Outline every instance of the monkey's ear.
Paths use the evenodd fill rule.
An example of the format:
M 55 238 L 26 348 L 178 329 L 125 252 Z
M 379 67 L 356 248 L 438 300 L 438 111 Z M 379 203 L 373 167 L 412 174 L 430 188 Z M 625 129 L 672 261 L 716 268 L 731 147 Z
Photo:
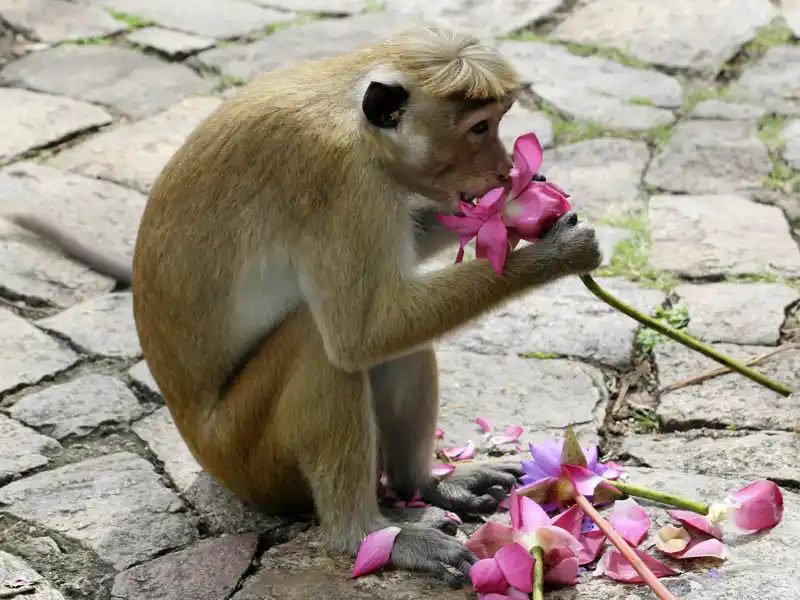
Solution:
M 385 84 L 373 80 L 369 85 L 362 99 L 362 110 L 367 120 L 373 125 L 382 129 L 392 129 L 398 126 L 403 109 L 409 97 L 409 93 L 403 86 L 396 84 Z

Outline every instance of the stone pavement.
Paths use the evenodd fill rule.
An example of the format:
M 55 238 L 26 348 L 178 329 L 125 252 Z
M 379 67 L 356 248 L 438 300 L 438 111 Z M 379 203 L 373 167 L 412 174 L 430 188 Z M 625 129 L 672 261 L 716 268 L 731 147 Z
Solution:
M 110 250 L 130 257 L 145 193 L 182 139 L 229 94 L 259 72 L 298 60 L 348 51 L 420 20 L 452 24 L 494 41 L 519 69 L 530 89 L 502 124 L 504 140 L 534 129 L 547 148 L 545 173 L 572 193 L 580 213 L 598 223 L 607 257 L 599 281 L 621 298 L 742 359 L 783 349 L 758 365 L 762 371 L 800 390 L 800 336 L 800 0 L 493 0 L 258 0 L 0 0 L 0 212 L 16 208 L 42 212 Z M 210 600 L 439 598 L 451 600 L 471 598 L 469 589 L 453 592 L 427 577 L 396 572 L 349 581 L 351 561 L 326 555 L 313 526 L 266 517 L 228 497 L 191 459 L 141 358 L 127 293 L 114 292 L 114 282 L 63 258 L 40 241 L 0 221 L 0 527 L 0 583 L 17 574 L 41 578 L 33 600 Z M 441 342 L 441 421 L 448 445 L 480 438 L 473 419 L 485 415 L 497 428 L 521 423 L 527 442 L 559 433 L 573 422 L 584 440 L 599 440 L 604 453 L 636 468 L 633 479 L 712 500 L 754 478 L 770 477 L 785 487 L 785 521 L 768 535 L 731 539 L 728 563 L 695 562 L 666 584 L 682 599 L 776 600 L 796 597 L 800 554 L 800 397 L 782 398 L 731 373 L 690 385 L 684 381 L 716 366 L 649 332 L 596 300 L 573 278 L 519 300 Z M 587 582 L 550 598 L 653 598 L 644 589 L 584 576 Z

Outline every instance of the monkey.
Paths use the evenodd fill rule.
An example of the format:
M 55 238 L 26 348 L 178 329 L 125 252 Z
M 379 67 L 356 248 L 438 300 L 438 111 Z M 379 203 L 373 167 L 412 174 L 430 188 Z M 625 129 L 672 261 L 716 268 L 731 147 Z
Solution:
M 440 392 L 434 342 L 514 298 L 563 277 L 591 272 L 603 259 L 594 229 L 571 212 L 561 216 L 540 240 L 509 252 L 500 277 L 486 260 L 471 260 L 420 275 L 417 264 L 458 242 L 458 235 L 439 224 L 436 213 L 457 214 L 461 201 L 474 199 L 497 187 L 510 188 L 511 158 L 497 135 L 499 122 L 516 100 L 521 85 L 516 70 L 499 52 L 467 34 L 420 26 L 345 54 L 296 63 L 259 75 L 223 103 L 190 134 L 153 183 L 139 226 L 130 274 L 134 316 L 143 354 L 183 440 L 202 467 L 236 496 L 276 515 L 314 510 L 330 550 L 356 555 L 364 537 L 391 524 L 380 511 L 375 491 L 378 463 L 385 469 L 390 486 L 407 499 L 418 489 L 426 503 L 462 514 L 491 513 L 521 474 L 519 462 L 461 464 L 446 479 L 431 475 Z M 391 567 L 433 573 L 459 586 L 448 568 L 467 576 L 477 557 L 441 526 L 412 524 L 401 527 L 390 554 Z

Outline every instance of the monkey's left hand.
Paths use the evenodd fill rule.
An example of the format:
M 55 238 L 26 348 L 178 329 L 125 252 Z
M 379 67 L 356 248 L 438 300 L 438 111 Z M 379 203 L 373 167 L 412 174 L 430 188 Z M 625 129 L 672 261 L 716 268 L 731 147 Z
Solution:
M 425 502 L 458 513 L 490 513 L 496 510 L 500 501 L 506 496 L 523 472 L 520 462 L 508 462 L 499 463 L 471 463 L 457 466 L 456 470 L 444 480 L 433 482 L 420 491 Z

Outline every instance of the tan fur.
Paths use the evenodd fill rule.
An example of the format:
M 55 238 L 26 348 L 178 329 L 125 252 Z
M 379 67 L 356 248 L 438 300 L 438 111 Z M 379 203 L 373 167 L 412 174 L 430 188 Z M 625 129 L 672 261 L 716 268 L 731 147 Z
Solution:
M 438 374 L 432 341 L 532 287 L 571 273 L 588 271 L 600 261 L 592 231 L 577 228 L 510 254 L 502 278 L 483 260 L 454 265 L 421 278 L 413 273 L 418 261 L 457 240 L 435 220 L 434 210 L 455 211 L 460 193 L 476 196 L 504 183 L 511 162 L 496 133 L 499 120 L 512 104 L 519 77 L 501 56 L 467 36 L 424 30 L 402 35 L 345 56 L 300 64 L 265 74 L 227 101 L 191 134 L 155 181 L 142 219 L 133 261 L 134 312 L 143 352 L 179 430 L 198 462 L 231 491 L 276 513 L 314 507 L 333 547 L 354 552 L 363 536 L 383 525 L 375 497 L 376 458 L 379 448 L 394 486 L 438 492 L 429 472 L 438 407 Z M 406 85 L 411 97 L 396 129 L 379 129 L 366 122 L 358 97 L 377 73 Z M 414 549 L 397 542 L 393 559 L 400 566 L 429 566 L 429 560 L 455 563 L 463 558 L 434 556 L 436 544 L 448 545 L 424 532 Z M 490 131 L 482 135 L 470 133 L 471 126 L 487 119 Z

